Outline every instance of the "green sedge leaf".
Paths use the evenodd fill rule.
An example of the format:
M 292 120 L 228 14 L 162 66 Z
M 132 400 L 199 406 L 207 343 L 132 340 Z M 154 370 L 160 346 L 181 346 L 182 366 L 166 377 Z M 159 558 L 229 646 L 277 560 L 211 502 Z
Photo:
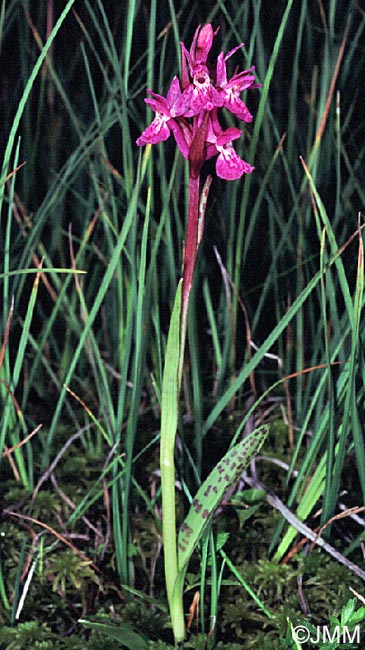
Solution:
M 269 426 L 263 425 L 249 435 L 227 452 L 200 487 L 192 503 L 188 514 L 181 527 L 178 538 L 178 560 L 179 572 L 184 572 L 192 554 L 198 543 L 204 531 L 211 516 L 221 501 L 225 493 L 238 478 L 242 472 L 259 452 L 269 432 Z
M 148 647 L 146 638 L 140 634 L 135 632 L 131 626 L 127 624 L 121 623 L 118 626 L 114 625 L 110 625 L 88 620 L 80 619 L 79 622 L 85 626 L 94 630 L 104 635 L 120 642 L 124 648 L 128 648 L 128 650 L 147 650 Z

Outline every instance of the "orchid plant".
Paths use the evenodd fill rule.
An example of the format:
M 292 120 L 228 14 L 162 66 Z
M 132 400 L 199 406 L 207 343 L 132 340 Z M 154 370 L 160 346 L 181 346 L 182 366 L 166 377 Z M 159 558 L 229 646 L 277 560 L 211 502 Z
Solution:
M 260 86 L 255 81 L 253 68 L 235 74 L 229 79 L 227 75 L 227 61 L 242 47 L 242 43 L 225 54 L 221 52 L 213 66 L 207 63 L 218 28 L 215 32 L 211 24 L 197 27 L 189 52 L 181 42 L 181 78 L 174 76 L 166 97 L 147 90 L 152 97 L 144 100 L 155 113 L 154 119 L 137 140 L 137 145 L 154 144 L 167 140 L 172 132 L 179 149 L 189 165 L 189 196 L 187 230 L 184 252 L 182 277 L 178 285 L 169 329 L 162 385 L 160 461 L 162 501 L 162 531 L 164 547 L 165 581 L 175 642 L 180 648 L 184 644 L 185 632 L 183 601 L 183 585 L 188 562 L 204 531 L 210 516 L 229 487 L 258 452 L 268 432 L 266 425 L 261 427 L 230 450 L 213 470 L 198 491 L 176 539 L 175 486 L 174 448 L 178 422 L 178 406 L 185 348 L 189 302 L 198 250 L 203 234 L 205 210 L 212 178 L 209 174 L 201 189 L 201 171 L 205 161 L 216 156 L 215 168 L 218 177 L 227 180 L 234 180 L 252 172 L 254 167 L 239 157 L 232 143 L 241 136 L 242 131 L 235 127 L 223 129 L 219 120 L 219 111 L 226 109 L 242 122 L 249 123 L 254 119 L 240 96 L 242 91 Z

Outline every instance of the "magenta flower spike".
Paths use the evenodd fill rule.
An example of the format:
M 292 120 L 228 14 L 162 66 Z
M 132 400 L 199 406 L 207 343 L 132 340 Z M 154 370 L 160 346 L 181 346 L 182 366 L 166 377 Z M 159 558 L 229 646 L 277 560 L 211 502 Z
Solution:
M 233 148 L 232 141 L 241 136 L 241 131 L 229 129 L 224 132 L 218 120 L 218 109 L 226 109 L 242 121 L 247 123 L 252 121 L 252 115 L 240 96 L 243 91 L 249 88 L 257 88 L 260 84 L 255 84 L 254 67 L 236 74 L 229 79 L 227 75 L 227 60 L 244 45 L 242 43 L 227 53 L 221 52 L 213 66 L 208 67 L 208 58 L 218 30 L 214 31 L 212 25 L 208 24 L 196 29 L 189 52 L 181 42 L 181 79 L 174 77 L 167 94 L 166 98 L 150 90 L 146 91 L 153 97 L 144 100 L 155 113 L 155 118 L 136 141 L 139 146 L 149 143 L 154 144 L 167 140 L 172 132 L 179 149 L 184 157 L 191 162 L 191 172 L 195 177 L 197 168 L 196 153 L 192 154 L 191 147 L 196 147 L 196 135 L 208 113 L 207 128 L 202 132 L 207 136 L 203 144 L 199 135 L 200 148 L 199 174 L 204 161 L 217 155 L 216 172 L 219 177 L 228 180 L 239 179 L 242 175 L 251 173 L 254 167 L 240 158 Z

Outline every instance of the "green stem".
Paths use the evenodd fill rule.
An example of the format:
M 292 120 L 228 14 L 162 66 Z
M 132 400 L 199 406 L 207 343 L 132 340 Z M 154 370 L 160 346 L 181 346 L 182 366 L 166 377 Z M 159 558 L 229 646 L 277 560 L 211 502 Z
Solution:
M 177 541 L 175 502 L 175 474 L 174 453 L 178 419 L 179 403 L 185 348 L 189 302 L 197 253 L 201 235 L 203 214 L 199 214 L 199 190 L 200 176 L 190 173 L 188 219 L 182 278 L 178 286 L 170 326 L 167 344 L 162 388 L 161 411 L 161 433 L 160 456 L 162 506 L 162 530 L 164 550 L 164 563 L 166 588 L 175 642 L 178 645 L 182 645 L 185 637 L 185 625 L 183 603 L 183 584 L 178 579 Z M 210 183 L 205 192 L 206 198 Z M 205 212 L 203 207 L 201 213 Z
M 178 572 L 176 537 L 175 486 L 175 475 L 174 454 L 175 440 L 178 418 L 178 403 L 180 388 L 179 374 L 180 356 L 180 322 L 182 283 L 180 280 L 177 291 L 171 319 L 167 344 L 163 377 L 161 404 L 161 425 L 160 458 L 162 505 L 162 533 L 164 549 L 164 563 L 166 588 L 175 641 L 183 641 L 185 634 L 184 616 L 182 600 L 174 598 L 174 588 Z

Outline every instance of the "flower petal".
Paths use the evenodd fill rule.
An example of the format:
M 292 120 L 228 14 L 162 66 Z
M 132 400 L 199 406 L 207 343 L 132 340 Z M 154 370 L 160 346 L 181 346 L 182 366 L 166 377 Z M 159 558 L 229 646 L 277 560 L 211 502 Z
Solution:
M 181 94 L 180 84 L 178 79 L 176 75 L 173 78 L 166 96 L 167 102 L 170 107 L 179 99 L 182 93 Z
M 244 47 L 244 43 L 243 42 L 236 46 L 228 52 L 225 56 L 225 60 L 227 60 L 237 51 L 243 47 Z
M 158 111 L 168 115 L 169 110 L 169 106 L 166 98 L 154 92 L 150 89 L 146 89 L 148 94 L 152 95 L 152 99 L 148 98 L 144 100 L 156 113 Z
M 216 70 L 216 85 L 219 87 L 224 87 L 227 83 L 227 76 L 225 59 L 224 52 L 221 52 L 219 56 L 218 55 Z
M 157 113 L 163 114 L 169 117 L 170 115 L 170 110 L 165 99 L 166 98 L 161 98 L 165 100 L 163 104 L 160 100 L 157 100 L 153 98 L 147 98 L 144 100 L 147 105 L 149 105 L 152 110 L 156 113 L 159 112 Z
M 191 131 L 191 127 L 182 120 L 170 120 L 169 126 L 174 136 L 179 149 L 183 156 L 187 159 L 188 157 L 191 140 L 192 136 Z
M 188 109 L 188 103 L 185 94 L 181 92 L 180 84 L 179 80 L 176 75 L 172 81 L 166 98 L 167 104 L 169 108 L 171 117 L 176 117 L 184 114 Z
M 236 87 L 238 91 L 242 91 L 254 85 L 255 77 L 252 73 L 254 66 L 253 66 L 248 70 L 243 71 L 233 76 L 227 84 L 227 87 Z
M 243 121 L 248 122 L 252 121 L 253 117 L 246 105 L 239 97 L 237 92 L 233 91 L 233 89 L 228 89 L 224 91 L 224 107 L 226 108 L 233 114 Z
M 214 36 L 213 29 L 211 24 L 206 24 L 201 29 L 198 36 L 196 49 L 195 56 L 195 64 L 199 64 L 202 63 L 206 64 L 208 55 L 212 46 Z
M 171 119 L 167 116 L 159 112 L 157 112 L 155 117 L 153 121 L 145 130 L 137 140 L 136 142 L 138 146 L 142 146 L 148 143 L 155 144 L 167 140 L 170 134 L 170 130 L 166 123 Z
M 228 144 L 223 147 L 217 147 L 220 152 L 216 162 L 216 172 L 219 177 L 226 180 L 234 180 L 240 178 L 245 173 L 250 174 L 254 168 L 248 163 L 240 158 L 234 149 L 232 145 Z
M 221 132 L 218 136 L 216 140 L 217 147 L 221 147 L 226 144 L 227 144 L 241 136 L 242 132 L 241 130 L 235 127 L 231 127 Z

